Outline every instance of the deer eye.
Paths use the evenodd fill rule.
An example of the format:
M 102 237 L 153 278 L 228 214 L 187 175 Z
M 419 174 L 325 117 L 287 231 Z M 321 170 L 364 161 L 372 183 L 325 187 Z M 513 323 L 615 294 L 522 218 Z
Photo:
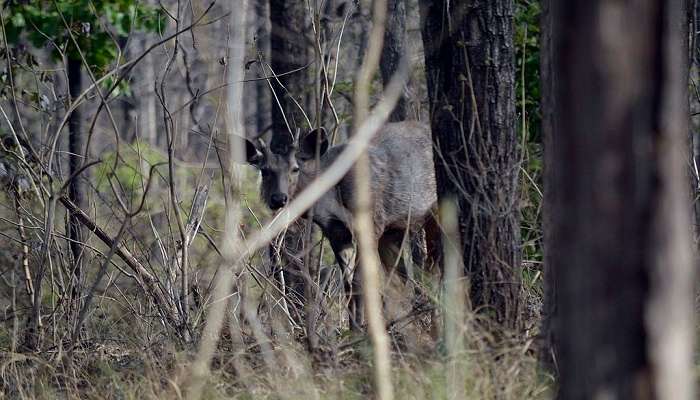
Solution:
M 270 170 L 266 168 L 262 169 L 261 168 L 261 173 L 262 177 L 269 177 L 271 174 Z
M 293 166 L 291 170 L 292 173 L 298 173 L 300 169 L 298 166 Z

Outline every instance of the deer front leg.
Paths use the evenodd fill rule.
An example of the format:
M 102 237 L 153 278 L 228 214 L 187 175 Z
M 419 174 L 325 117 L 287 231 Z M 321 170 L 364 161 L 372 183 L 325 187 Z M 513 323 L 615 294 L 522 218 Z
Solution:
M 359 284 L 359 277 L 357 273 L 357 257 L 355 248 L 352 242 L 338 242 L 331 241 L 331 246 L 342 273 L 344 287 L 345 301 L 345 305 L 348 310 L 350 325 L 353 330 L 358 330 L 362 324 L 362 312 L 360 287 L 356 284 L 356 280 Z

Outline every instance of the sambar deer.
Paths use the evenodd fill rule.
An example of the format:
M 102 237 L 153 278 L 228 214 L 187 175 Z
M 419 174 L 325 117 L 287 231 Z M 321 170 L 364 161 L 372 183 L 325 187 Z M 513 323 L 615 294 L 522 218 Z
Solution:
M 378 241 L 378 252 L 385 268 L 395 265 L 402 269 L 398 259 L 404 237 L 408 232 L 419 230 L 427 220 L 432 220 L 432 212 L 436 204 L 436 184 L 434 171 L 432 143 L 428 126 L 413 121 L 386 124 L 377 134 L 367 150 L 370 162 L 374 233 Z M 331 147 L 325 129 L 319 128 L 300 135 L 293 144 L 282 151 L 273 151 L 261 141 L 257 144 L 247 140 L 247 161 L 261 171 L 261 194 L 266 204 L 274 211 L 281 208 L 320 173 L 330 167 L 345 147 L 344 143 Z M 342 270 L 351 326 L 356 330 L 362 323 L 362 306 L 358 288 L 361 281 L 355 273 L 356 258 L 352 236 L 363 234 L 353 230 L 354 189 L 352 170 L 332 189 L 323 195 L 312 208 L 312 217 L 330 243 L 336 259 Z

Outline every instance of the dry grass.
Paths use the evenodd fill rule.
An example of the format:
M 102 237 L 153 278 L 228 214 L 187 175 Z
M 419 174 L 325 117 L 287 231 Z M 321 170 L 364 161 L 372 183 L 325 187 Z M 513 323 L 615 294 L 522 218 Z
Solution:
M 12 285 L 0 285 L 0 298 L 5 311 L 4 323 L 0 327 L 0 399 L 177 399 L 184 395 L 186 380 L 194 355 L 194 345 L 180 345 L 161 324 L 141 291 L 130 279 L 111 269 L 105 281 L 110 283 L 100 287 L 81 335 L 79 346 L 70 354 L 67 349 L 71 338 L 65 334 L 70 331 L 60 312 L 48 318 L 42 352 L 26 353 L 19 349 L 26 320 L 26 296 L 21 285 L 16 285 L 17 319 L 13 319 Z M 249 278 L 248 297 L 257 303 L 260 319 L 273 345 L 272 365 L 267 366 L 249 327 L 243 323 L 243 345 L 233 342 L 227 323 L 212 364 L 212 374 L 204 388 L 203 399 L 365 399 L 373 394 L 371 347 L 366 337 L 355 335 L 341 327 L 339 303 L 330 296 L 324 302 L 324 320 L 319 324 L 324 336 L 323 353 L 312 355 L 306 349 L 303 335 L 297 330 L 292 335 L 273 329 L 270 290 L 263 288 Z M 397 399 L 447 399 L 448 366 L 453 365 L 463 369 L 465 399 L 533 399 L 548 398 L 552 379 L 539 371 L 536 353 L 532 343 L 533 332 L 527 332 L 528 339 L 503 339 L 522 335 L 501 335 L 497 339 L 484 334 L 485 330 L 472 317 L 462 330 L 467 350 L 455 362 L 449 362 L 444 343 L 430 340 L 428 317 L 422 314 L 414 318 L 405 318 L 391 325 L 393 380 Z M 217 258 L 203 239 L 193 245 L 191 257 L 204 287 L 212 275 L 207 266 L 214 265 Z M 264 211 L 260 210 L 255 179 L 251 175 L 244 183 L 243 198 L 254 208 L 245 217 L 247 229 L 255 229 L 257 218 L 264 220 Z M 392 288 L 385 297 L 388 320 L 397 319 L 414 303 L 410 298 L 391 303 L 402 289 Z M 208 221 L 218 221 L 222 208 L 216 186 L 208 207 Z M 435 298 L 439 288 L 431 277 L 420 274 L 424 291 Z M 0 258 L 19 252 L 15 244 L 8 241 L 0 245 Z M 12 282 L 13 259 L 9 257 L 2 263 L 8 282 Z M 263 257 L 256 256 L 250 260 L 259 271 L 270 271 Z M 57 299 L 48 293 L 44 300 L 48 311 Z M 532 291 L 533 302 L 539 302 L 538 291 Z M 533 315 L 531 326 L 537 326 L 537 316 Z M 328 258 L 323 266 L 334 268 Z M 9 224 L 4 231 L 11 233 L 13 227 Z
M 0 354 L 1 398 L 38 399 L 74 398 L 87 399 L 147 399 L 180 398 L 192 356 L 191 352 L 176 349 L 163 343 L 153 343 L 145 348 L 138 338 L 126 342 L 127 331 L 112 333 L 123 337 L 87 344 L 69 358 L 55 350 L 33 355 L 4 352 Z M 213 361 L 212 374 L 204 388 L 203 399 L 367 399 L 372 393 L 371 350 L 367 342 L 348 337 L 339 344 L 355 342 L 349 348 L 313 357 L 298 343 L 276 338 L 274 352 L 275 370 L 265 368 L 258 346 L 246 335 L 246 349 L 232 349 L 230 341 L 225 334 Z M 464 392 L 466 399 L 549 399 L 552 379 L 539 371 L 534 350 L 529 342 L 505 340 L 496 343 L 490 338 L 476 335 L 465 326 L 464 331 L 468 349 L 454 365 L 465 370 Z M 400 399 L 447 399 L 446 384 L 448 366 L 440 343 L 427 343 L 419 348 L 403 348 L 394 342 L 392 378 L 395 383 L 396 396 Z

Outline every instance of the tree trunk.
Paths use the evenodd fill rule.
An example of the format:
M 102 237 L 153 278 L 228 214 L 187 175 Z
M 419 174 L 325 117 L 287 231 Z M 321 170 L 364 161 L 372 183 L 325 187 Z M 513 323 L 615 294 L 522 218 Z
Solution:
M 85 144 L 85 139 L 80 125 L 82 119 L 81 108 L 77 107 L 71 114 L 68 121 L 69 133 L 68 149 L 69 153 L 69 175 L 73 176 L 80 168 L 83 162 L 83 156 Z M 71 215 L 69 219 L 68 233 L 74 269 L 74 283 L 73 294 L 74 298 L 79 298 L 82 270 L 83 238 L 81 224 L 75 216 Z M 76 99 L 82 91 L 82 61 L 69 58 L 67 64 L 67 72 L 69 91 L 72 100 Z M 87 170 L 80 175 L 73 178 L 69 185 L 69 198 L 78 208 L 86 210 L 86 195 L 84 181 Z
M 401 62 L 408 62 L 406 51 L 406 6 L 404 0 L 388 0 L 387 5 L 387 16 L 386 27 L 380 64 L 380 70 L 383 83 L 385 87 L 389 84 L 391 78 L 398 70 Z M 393 122 L 406 120 L 409 114 L 408 105 L 406 100 L 403 96 L 397 103 L 389 118 Z
M 693 34 L 692 39 L 693 47 L 691 55 L 692 59 L 691 66 L 691 78 L 695 83 L 693 92 L 690 94 L 691 102 L 691 110 L 693 117 L 691 117 L 690 136 L 691 147 L 690 162 L 691 160 L 693 190 L 695 231 L 695 239 L 700 238 L 700 136 L 698 116 L 694 114 L 700 112 L 700 97 L 698 85 L 698 78 L 700 78 L 700 28 L 698 28 L 700 21 L 700 1 L 694 0 L 692 4 L 692 22 Z
M 293 0 L 270 0 L 270 52 L 272 59 L 271 65 L 276 74 L 287 74 L 278 78 L 280 82 L 272 80 L 275 96 L 271 96 L 272 133 L 270 143 L 270 151 L 279 154 L 285 154 L 290 151 L 296 134 L 310 128 L 299 106 L 308 112 L 313 89 L 309 81 L 309 74 L 307 66 L 310 62 L 310 38 L 306 36 L 307 20 L 307 12 L 306 3 Z M 304 309 L 308 344 L 311 351 L 318 347 L 318 338 L 315 332 L 315 319 L 312 315 L 316 297 L 314 287 L 309 281 L 315 277 L 315 258 L 305 255 L 309 251 L 316 228 L 310 221 L 301 219 L 289 226 L 280 249 L 279 257 L 271 257 L 276 264 L 273 268 L 282 271 L 286 293 L 293 294 L 290 298 L 302 297 L 300 306 Z
M 156 79 L 154 54 L 149 54 L 144 58 L 142 66 L 143 73 L 142 78 L 139 82 L 141 95 L 137 99 L 138 104 L 140 135 L 143 140 L 150 146 L 154 148 L 158 147 L 158 118 L 154 83 Z M 148 45 L 146 37 L 140 40 L 140 50 L 147 48 Z
M 130 144 L 136 140 L 137 130 L 137 118 L 136 99 L 132 91 L 130 94 L 123 94 L 119 102 L 121 114 L 121 124 L 118 124 L 121 139 Z M 133 59 L 134 46 L 127 46 L 128 42 L 128 38 L 124 36 L 119 36 L 117 42 L 119 47 L 122 52 L 124 59 Z
M 542 131 L 545 149 L 544 156 L 544 204 L 553 204 L 557 202 L 557 187 L 554 183 L 555 164 L 550 169 L 551 155 L 551 149 L 555 145 L 554 126 L 555 120 L 554 116 L 556 77 L 551 70 L 553 57 L 552 34 L 555 30 L 554 26 L 557 21 L 552 18 L 552 9 L 555 5 L 556 0 L 543 0 L 541 4 L 542 10 L 540 24 L 540 79 L 541 101 L 540 106 L 542 118 Z M 551 268 L 553 259 L 563 259 L 564 255 L 554 254 L 558 250 L 549 246 L 544 247 L 544 274 L 543 279 L 544 289 L 541 351 L 540 358 L 544 364 L 551 372 L 556 373 L 556 364 L 558 357 L 555 352 L 558 347 L 556 327 L 557 305 L 555 285 L 555 270 Z M 549 207 L 543 207 L 543 220 L 544 242 L 548 243 L 552 242 L 551 215 Z
M 459 223 L 463 249 L 465 274 L 470 280 L 470 295 L 472 307 L 494 317 L 496 321 L 508 327 L 518 327 L 521 304 L 520 247 L 518 196 L 519 156 L 516 130 L 514 45 L 513 40 L 513 0 L 421 1 L 421 12 L 427 81 L 430 101 L 438 195 L 438 199 L 456 198 L 459 206 Z
M 269 59 L 270 53 L 270 25 L 269 20 L 270 14 L 269 3 L 264 0 L 257 0 L 252 8 L 256 16 L 255 42 L 257 50 L 265 60 Z M 271 101 L 270 90 L 267 81 L 261 80 L 255 83 L 256 91 L 256 125 L 257 135 L 261 134 L 271 127 L 271 119 L 270 110 L 276 107 Z
M 269 0 L 270 10 L 271 34 L 270 40 L 271 62 L 272 68 L 276 74 L 287 74 L 278 78 L 281 84 L 272 79 L 274 89 L 281 104 L 281 109 L 273 95 L 272 102 L 272 124 L 273 134 L 271 142 L 271 151 L 282 152 L 292 143 L 292 134 L 296 134 L 296 130 L 303 128 L 305 121 L 299 108 L 294 101 L 295 99 L 302 107 L 306 107 L 307 99 L 311 93 L 309 87 L 308 70 L 303 68 L 309 64 L 310 57 L 309 46 L 309 39 L 304 35 L 307 27 L 307 10 L 304 2 L 289 0 Z
M 683 18 L 680 0 L 645 0 L 632 3 L 595 0 L 571 0 L 555 3 L 551 18 L 557 21 L 551 36 L 551 58 L 555 84 L 549 103 L 554 105 L 552 132 L 546 144 L 549 193 L 546 207 L 550 209 L 547 239 L 548 269 L 557 292 L 556 327 L 560 374 L 560 399 L 693 399 L 693 280 L 689 208 L 684 170 L 687 120 L 683 41 L 677 21 Z
M 278 78 L 279 82 L 272 78 L 272 86 L 276 96 L 270 96 L 271 103 L 272 131 L 269 149 L 278 154 L 285 154 L 290 151 L 297 131 L 304 126 L 304 119 L 301 111 L 295 102 L 304 107 L 311 92 L 308 87 L 308 71 L 302 68 L 309 64 L 310 54 L 308 47 L 309 40 L 305 35 L 307 20 L 305 3 L 292 0 L 269 0 L 270 28 L 270 44 L 271 66 L 276 74 L 287 74 Z M 298 268 L 298 262 L 286 256 L 297 256 L 303 251 L 303 223 L 290 224 L 283 246 L 280 262 L 296 271 L 285 275 L 285 281 L 290 289 L 299 290 L 301 283 Z

